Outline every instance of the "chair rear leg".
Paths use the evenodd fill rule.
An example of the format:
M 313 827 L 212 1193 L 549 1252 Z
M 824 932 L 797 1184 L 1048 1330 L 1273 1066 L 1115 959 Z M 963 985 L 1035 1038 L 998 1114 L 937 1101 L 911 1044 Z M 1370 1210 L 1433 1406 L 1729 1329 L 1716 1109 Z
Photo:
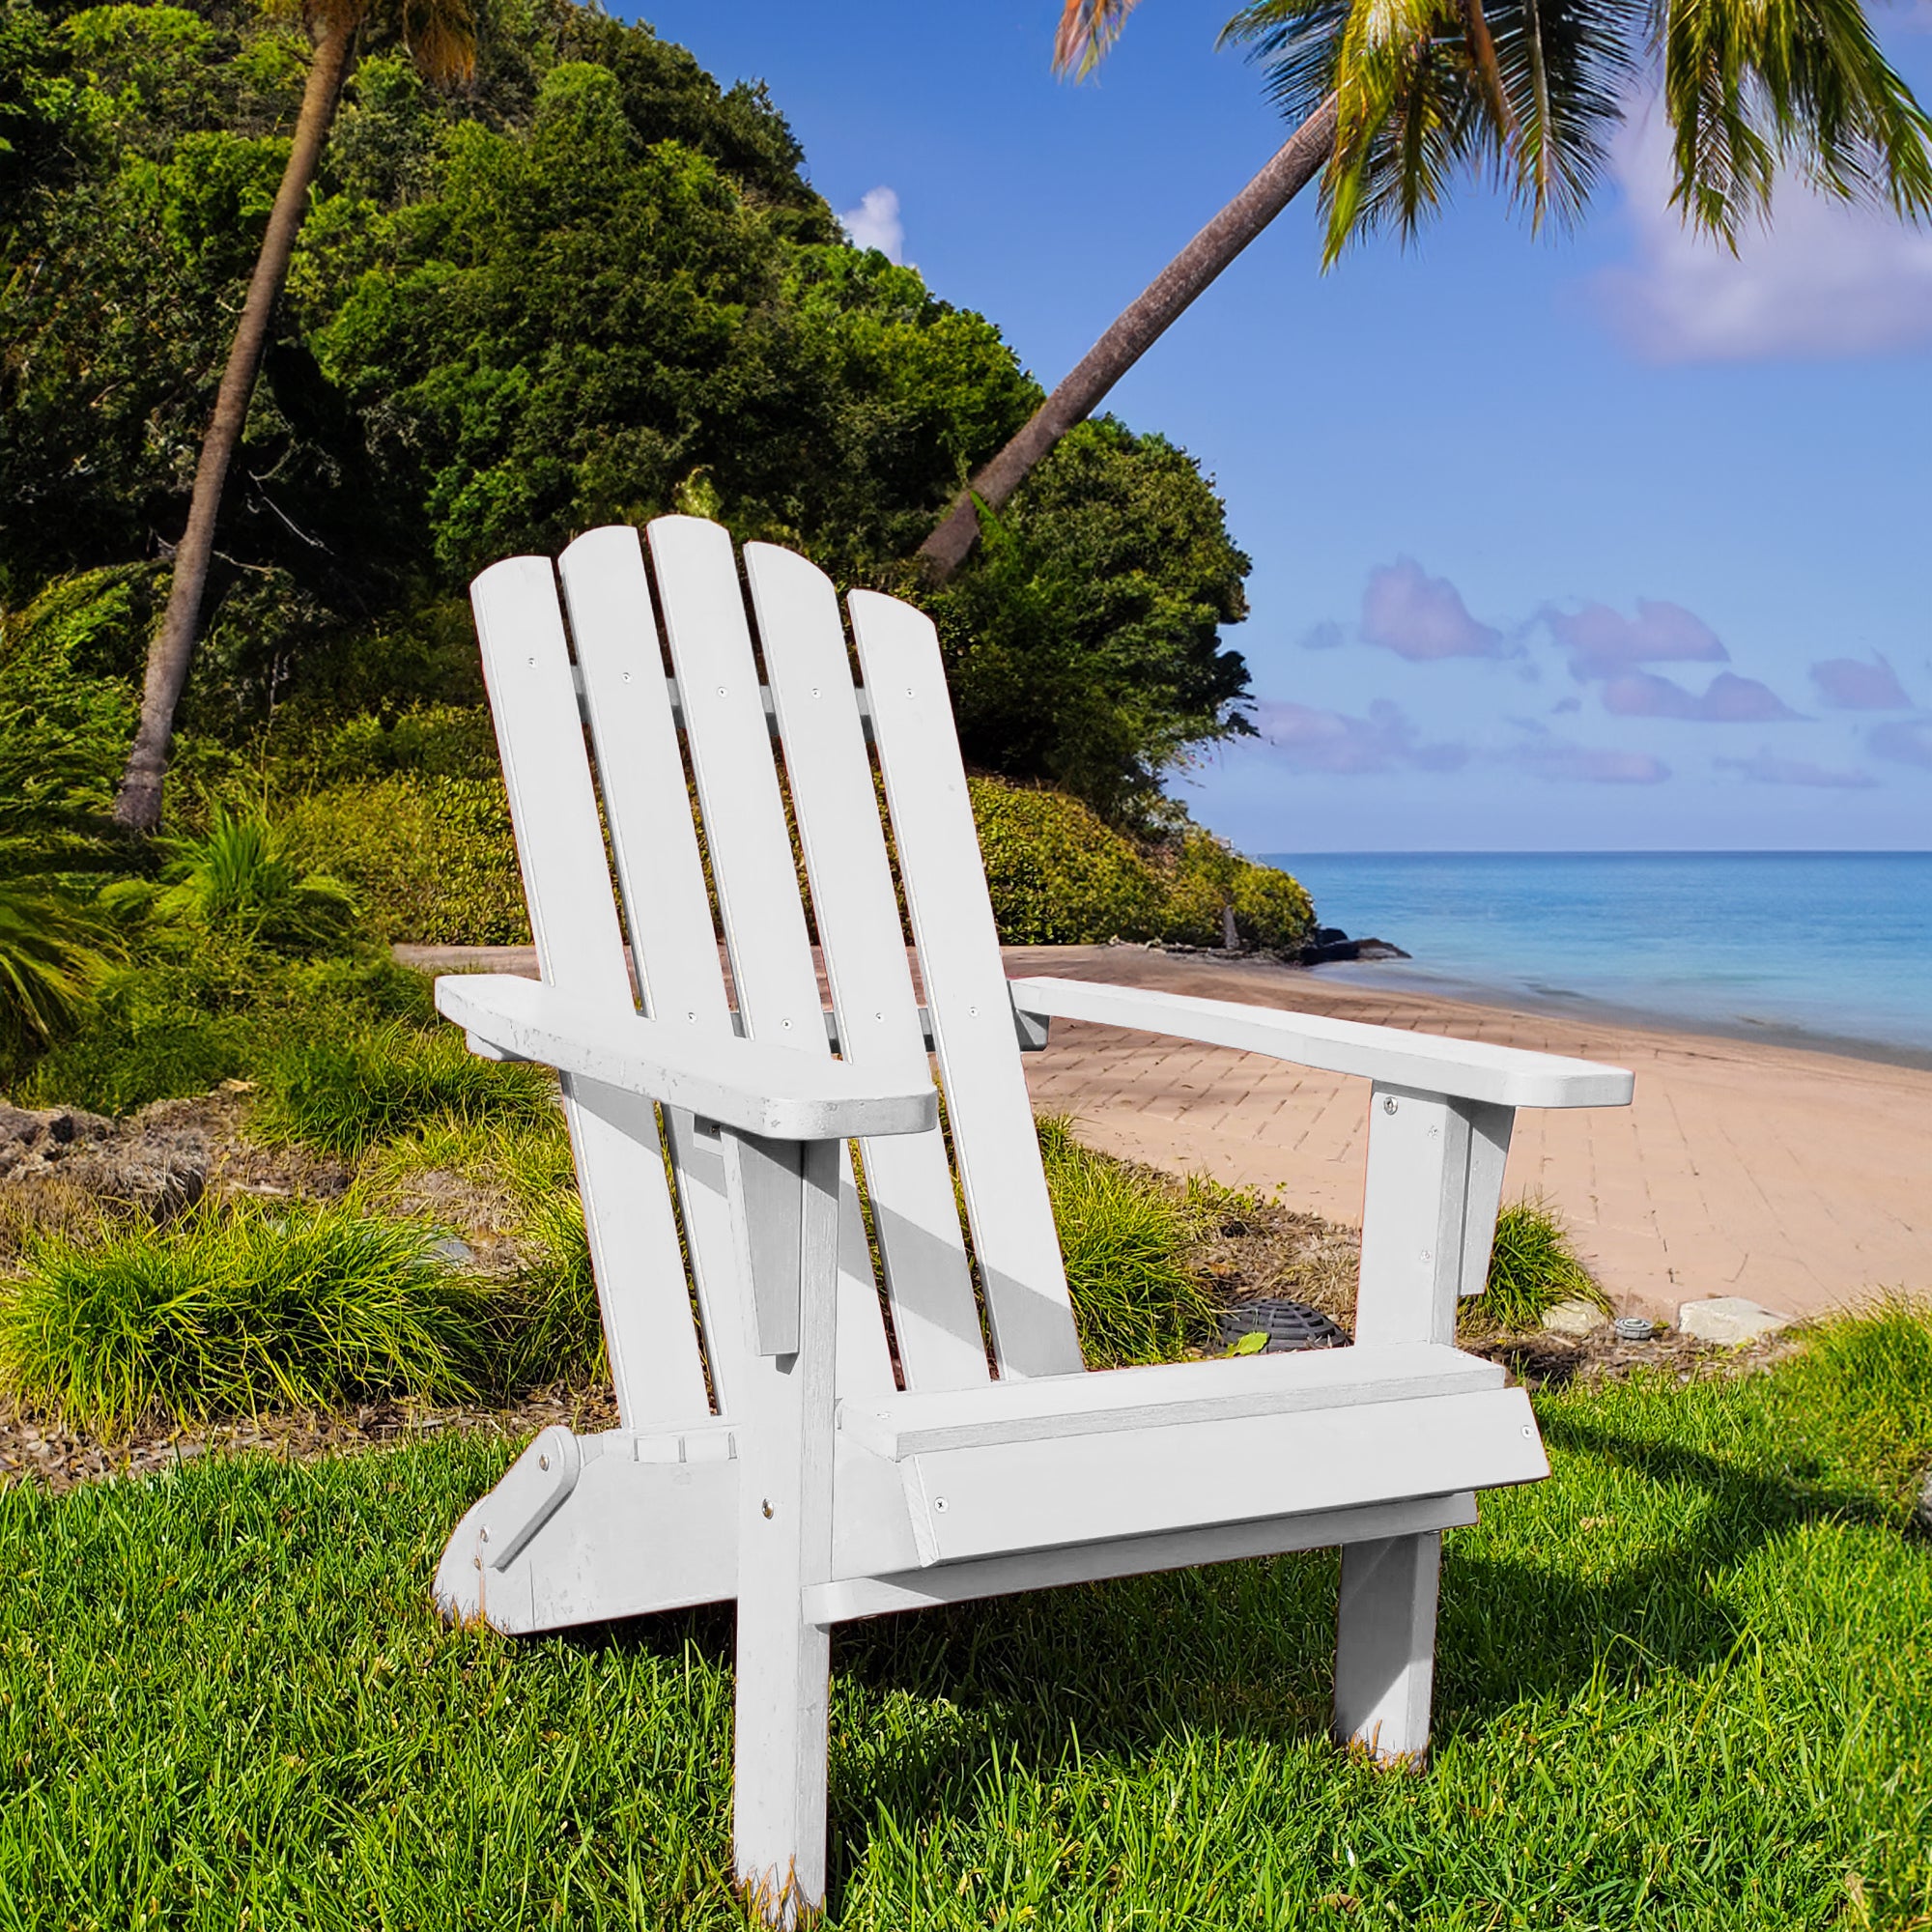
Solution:
M 1334 1733 L 1339 1744 L 1361 1744 L 1380 1762 L 1423 1761 L 1429 1742 L 1440 1566 L 1441 1536 L 1439 1530 L 1346 1545 L 1343 1549 L 1334 1695 Z

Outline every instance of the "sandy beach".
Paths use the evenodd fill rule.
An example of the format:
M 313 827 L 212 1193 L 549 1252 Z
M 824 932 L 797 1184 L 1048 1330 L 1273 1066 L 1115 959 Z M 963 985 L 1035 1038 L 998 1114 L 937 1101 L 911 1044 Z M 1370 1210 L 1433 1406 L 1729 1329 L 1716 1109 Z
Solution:
M 1113 947 L 1007 949 L 1009 972 L 1121 981 L 1605 1061 L 1636 1071 L 1635 1103 L 1627 1109 L 1519 1114 L 1504 1195 L 1542 1194 L 1560 1211 L 1620 1309 L 1669 1318 L 1685 1300 L 1738 1293 L 1790 1316 L 1810 1315 L 1888 1286 L 1932 1295 L 1932 1070 L 1811 1050 L 1468 1003 L 1248 961 Z M 1037 1107 L 1072 1114 L 1091 1144 L 1153 1164 L 1282 1192 L 1291 1204 L 1352 1224 L 1360 1223 L 1367 1083 L 1151 1037 L 1056 1021 L 1048 1050 L 1026 1061 Z
M 1619 1309 L 1670 1320 L 1685 1300 L 1742 1294 L 1788 1316 L 1808 1316 L 1890 1287 L 1932 1297 L 1932 1070 L 1775 1042 L 1734 1039 L 1465 1001 L 1246 960 L 1120 946 L 1007 948 L 1008 972 L 1121 981 L 1605 1061 L 1637 1073 L 1631 1108 L 1519 1114 L 1504 1196 L 1540 1195 L 1557 1208 Z M 1144 1035 L 1055 1021 L 1049 1048 L 1025 1060 L 1036 1107 L 1073 1116 L 1090 1144 L 1164 1168 L 1280 1192 L 1291 1206 L 1360 1225 L 1368 1088 L 1365 1081 Z M 397 948 L 398 957 L 423 970 L 536 971 L 532 948 Z

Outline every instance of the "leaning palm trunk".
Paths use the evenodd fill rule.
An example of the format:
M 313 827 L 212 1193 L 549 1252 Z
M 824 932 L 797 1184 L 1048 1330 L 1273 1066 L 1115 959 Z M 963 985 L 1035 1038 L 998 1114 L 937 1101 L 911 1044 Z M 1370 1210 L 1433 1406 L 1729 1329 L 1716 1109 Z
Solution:
M 281 293 L 355 42 L 355 15 L 345 13 L 316 45 L 294 140 L 255 267 L 200 455 L 185 530 L 176 552 L 169 603 L 150 653 L 138 727 L 114 810 L 117 823 L 151 834 L 160 823 L 163 784 L 176 712 L 193 655 L 220 502 L 247 414 L 272 315 Z
M 1250 183 L 1175 258 L 1115 322 L 1006 446 L 973 479 L 917 553 L 924 581 L 933 587 L 946 582 L 970 552 L 979 534 L 978 501 L 997 512 L 1065 432 L 1088 416 L 1147 350 L 1281 212 L 1327 161 L 1334 148 L 1338 106 L 1332 95 L 1316 109 Z

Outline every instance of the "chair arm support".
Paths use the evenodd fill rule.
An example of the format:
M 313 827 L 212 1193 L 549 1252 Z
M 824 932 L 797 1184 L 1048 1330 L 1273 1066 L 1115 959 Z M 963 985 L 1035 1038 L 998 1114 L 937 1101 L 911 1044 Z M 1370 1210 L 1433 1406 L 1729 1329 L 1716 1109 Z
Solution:
M 472 1048 L 497 1057 L 539 1062 L 765 1139 L 799 1142 L 918 1133 L 937 1125 L 937 1094 L 924 1074 L 863 1075 L 838 1060 L 766 1042 L 695 1032 L 630 1012 L 594 1007 L 537 981 L 502 975 L 454 975 L 436 980 L 437 1009 L 467 1031 Z
M 1384 1086 L 1512 1107 L 1624 1106 L 1633 1098 L 1634 1075 L 1626 1069 L 1529 1051 L 1272 1009 L 1152 990 L 1054 978 L 1023 978 L 1009 982 L 1017 1012 L 1151 1032 L 1255 1053 L 1318 1068 L 1365 1077 Z

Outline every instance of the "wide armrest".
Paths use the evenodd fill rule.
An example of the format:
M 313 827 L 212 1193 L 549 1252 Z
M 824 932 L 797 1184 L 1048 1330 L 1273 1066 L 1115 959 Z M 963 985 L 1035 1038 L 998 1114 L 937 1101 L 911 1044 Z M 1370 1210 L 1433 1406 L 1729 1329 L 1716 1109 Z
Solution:
M 1009 981 L 1017 1011 L 1176 1037 L 1362 1077 L 1389 1086 L 1504 1105 L 1558 1108 L 1629 1104 L 1634 1088 L 1633 1072 L 1594 1063 L 1392 1028 L 1154 990 L 1053 978 L 1024 978 Z
M 434 984 L 438 1010 L 468 1032 L 471 1045 L 497 1057 L 531 1061 L 635 1094 L 744 1132 L 777 1140 L 809 1141 L 915 1133 L 937 1125 L 937 1097 L 929 1077 L 867 1075 L 827 1056 L 682 1027 L 578 1001 L 539 981 L 504 975 L 440 976 Z

